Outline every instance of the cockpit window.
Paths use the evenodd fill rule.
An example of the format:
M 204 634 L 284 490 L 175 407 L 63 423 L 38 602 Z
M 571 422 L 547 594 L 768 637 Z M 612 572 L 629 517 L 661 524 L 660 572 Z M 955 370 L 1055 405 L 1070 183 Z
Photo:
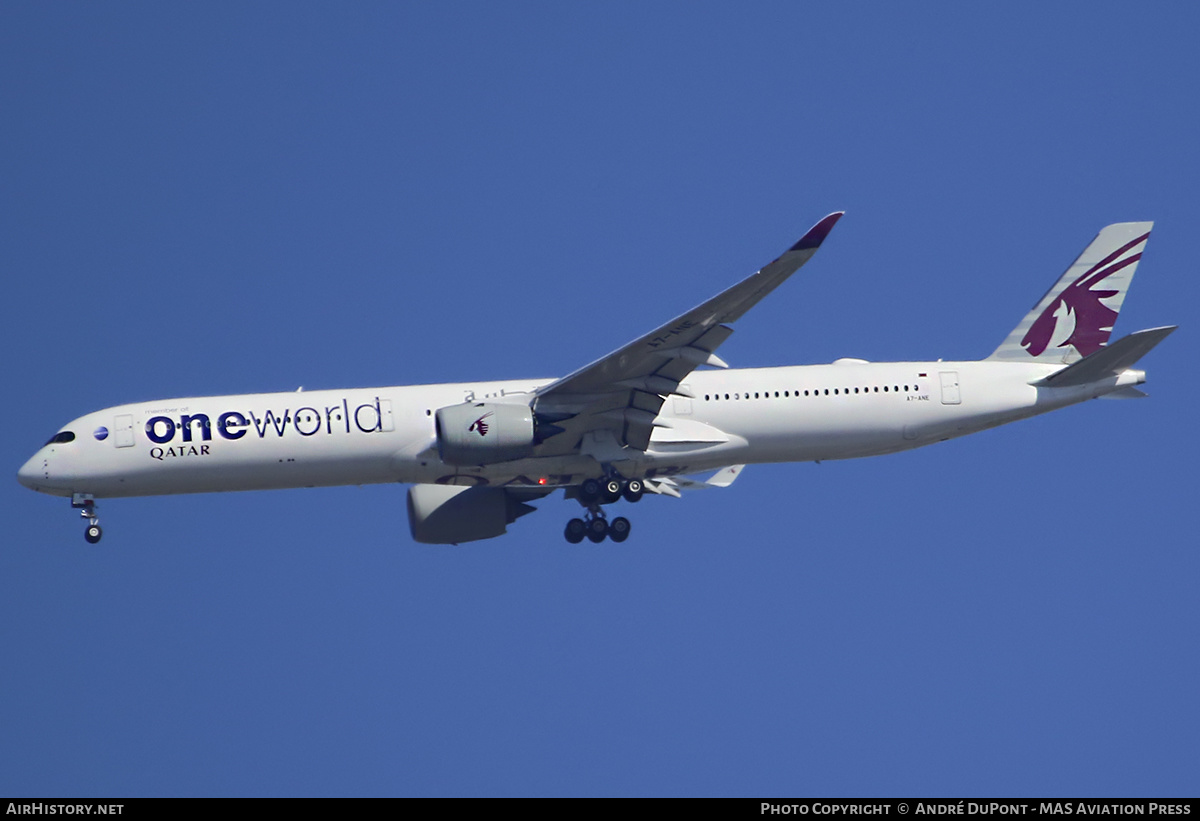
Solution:
M 47 445 L 58 443 L 67 443 L 75 440 L 75 434 L 70 431 L 63 431 L 56 434 L 45 443 Z

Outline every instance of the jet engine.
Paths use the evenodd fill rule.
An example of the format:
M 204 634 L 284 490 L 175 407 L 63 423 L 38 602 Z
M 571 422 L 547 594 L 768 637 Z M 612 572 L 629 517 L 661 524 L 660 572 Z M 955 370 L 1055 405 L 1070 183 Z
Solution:
M 467 403 L 441 408 L 435 412 L 436 434 L 440 458 L 446 464 L 463 466 L 489 464 L 519 459 L 530 455 L 535 444 L 539 442 L 536 421 L 532 409 L 526 405 L 483 403 Z
M 415 541 L 427 544 L 453 544 L 496 537 L 505 533 L 507 526 L 523 515 L 533 512 L 535 508 L 520 501 L 504 488 L 485 486 L 456 486 L 423 484 L 410 487 L 407 498 L 410 530 Z

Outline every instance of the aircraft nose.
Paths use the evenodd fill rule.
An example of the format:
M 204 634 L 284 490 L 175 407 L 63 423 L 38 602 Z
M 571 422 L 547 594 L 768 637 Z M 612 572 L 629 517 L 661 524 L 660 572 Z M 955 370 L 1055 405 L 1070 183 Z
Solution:
M 19 470 L 17 476 L 19 482 L 23 485 L 31 489 L 37 489 L 36 484 L 37 480 L 44 477 L 44 460 L 35 455 L 26 462 Z

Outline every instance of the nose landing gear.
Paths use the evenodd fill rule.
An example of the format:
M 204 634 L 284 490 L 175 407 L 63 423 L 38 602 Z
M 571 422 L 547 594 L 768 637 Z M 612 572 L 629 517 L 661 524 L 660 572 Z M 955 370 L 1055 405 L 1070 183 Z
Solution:
M 99 525 L 99 520 L 95 510 L 95 504 L 94 497 L 90 494 L 77 494 L 72 495 L 72 508 L 80 509 L 82 518 L 88 521 L 84 536 L 88 543 L 95 544 L 99 542 L 102 536 L 102 530 Z

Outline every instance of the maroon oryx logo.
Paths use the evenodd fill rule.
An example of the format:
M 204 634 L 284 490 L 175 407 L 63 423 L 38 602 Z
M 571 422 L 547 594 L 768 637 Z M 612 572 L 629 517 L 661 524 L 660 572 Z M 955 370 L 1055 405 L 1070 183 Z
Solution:
M 493 415 L 494 412 L 488 412 L 474 421 L 469 427 L 468 432 L 478 431 L 481 437 L 486 436 L 490 427 L 484 420 Z
M 1102 300 L 1118 295 L 1121 291 L 1110 289 L 1095 289 L 1103 280 L 1139 260 L 1141 256 L 1140 251 L 1116 262 L 1124 254 L 1148 239 L 1149 232 L 1123 246 L 1097 263 L 1063 290 L 1035 320 L 1021 342 L 1031 356 L 1037 357 L 1052 345 L 1061 349 L 1071 345 L 1084 357 L 1106 345 L 1118 315 L 1116 311 L 1104 304 Z

